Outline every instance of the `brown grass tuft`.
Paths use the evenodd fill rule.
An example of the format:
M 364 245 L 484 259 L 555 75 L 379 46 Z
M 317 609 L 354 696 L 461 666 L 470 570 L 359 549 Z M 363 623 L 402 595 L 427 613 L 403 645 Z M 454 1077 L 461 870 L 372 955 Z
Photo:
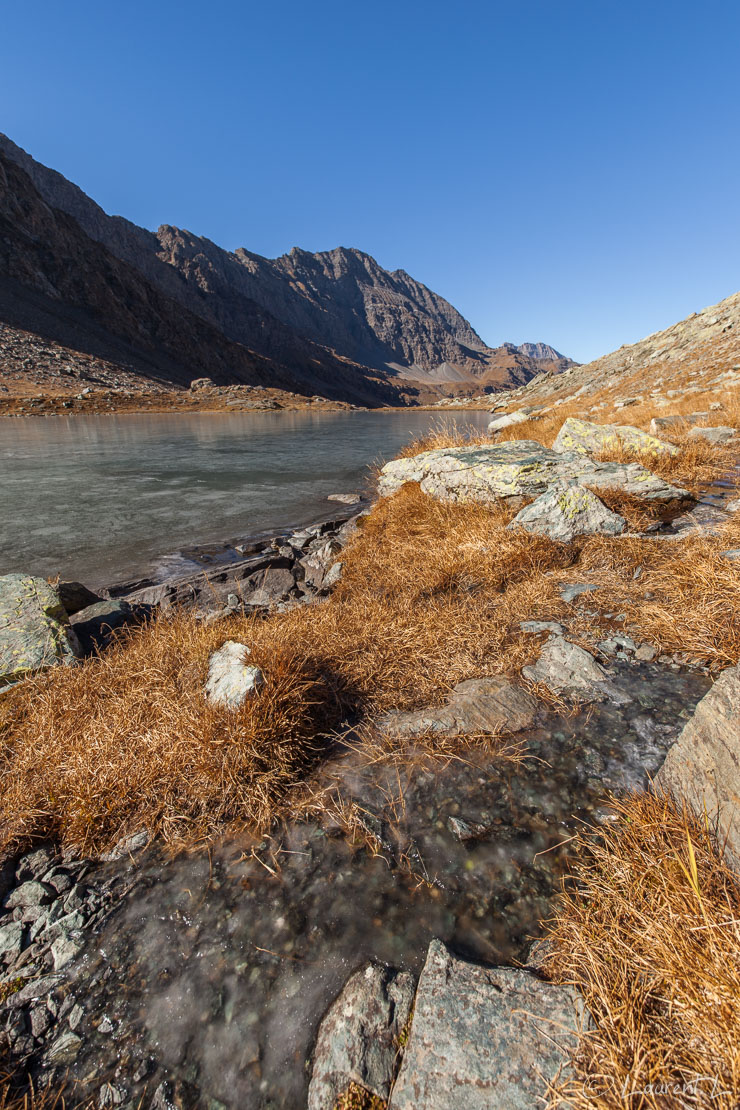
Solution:
M 551 1097 L 550 1107 L 570 1106 L 574 1110 L 688 1107 L 736 1108 L 740 1079 L 740 961 L 740 889 L 736 877 L 724 863 L 707 827 L 659 796 L 637 795 L 615 805 L 617 823 L 581 834 L 574 889 L 565 894 L 552 924 L 547 970 L 557 981 L 574 983 L 581 990 L 594 1021 L 594 1029 L 583 1036 L 574 1064 L 574 1077 L 560 1083 Z

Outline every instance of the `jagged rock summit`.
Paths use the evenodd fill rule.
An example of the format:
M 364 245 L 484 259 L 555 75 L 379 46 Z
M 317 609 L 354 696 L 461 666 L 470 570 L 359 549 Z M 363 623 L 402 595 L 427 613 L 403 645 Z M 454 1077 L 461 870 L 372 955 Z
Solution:
M 436 399 L 446 391 L 520 386 L 543 369 L 560 370 L 570 363 L 544 343 L 488 347 L 468 322 L 450 303 L 402 270 L 386 271 L 366 252 L 345 247 L 315 254 L 298 248 L 271 260 L 241 247 L 232 253 L 186 230 L 164 224 L 154 233 L 105 211 L 59 173 L 40 164 L 8 138 L 0 134 L 0 321 L 123 365 L 153 379 L 180 384 L 207 374 L 218 386 L 240 382 L 267 385 L 363 404 L 395 404 Z

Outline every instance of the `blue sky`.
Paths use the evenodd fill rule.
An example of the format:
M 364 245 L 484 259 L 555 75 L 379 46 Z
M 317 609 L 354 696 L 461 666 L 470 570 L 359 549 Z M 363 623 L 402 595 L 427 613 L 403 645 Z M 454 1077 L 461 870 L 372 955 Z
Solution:
M 389 269 L 403 268 L 457 305 L 488 343 L 544 339 L 582 362 L 649 333 L 740 289 L 740 5 L 734 0 L 693 4 L 679 0 L 447 2 L 327 0 L 106 2 L 31 0 L 4 6 L 0 128 L 38 159 L 70 177 L 105 208 L 149 227 L 172 223 L 219 242 L 274 257 L 296 245 L 315 252 L 341 245 L 363 248 Z

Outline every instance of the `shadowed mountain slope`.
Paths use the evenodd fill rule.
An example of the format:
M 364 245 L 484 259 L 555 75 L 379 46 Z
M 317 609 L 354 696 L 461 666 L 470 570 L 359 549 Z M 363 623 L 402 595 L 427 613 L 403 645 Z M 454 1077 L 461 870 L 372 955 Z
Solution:
M 314 254 L 295 248 L 277 259 L 267 259 L 241 248 L 231 253 L 206 239 L 165 224 L 152 233 L 118 216 L 110 216 L 65 177 L 35 161 L 5 136 L 0 136 L 3 246 L 0 250 L 0 273 L 7 288 L 0 296 L 1 320 L 67 343 L 65 330 L 75 326 L 78 346 L 86 326 L 91 333 L 81 346 L 110 359 L 123 342 L 122 359 L 146 375 L 181 384 L 204 373 L 222 384 L 241 381 L 271 385 L 367 404 L 396 404 L 432 398 L 444 392 L 504 388 L 523 383 L 543 369 L 561 370 L 569 362 L 544 343 L 489 348 L 452 305 L 401 270 L 387 272 L 369 255 L 350 247 Z

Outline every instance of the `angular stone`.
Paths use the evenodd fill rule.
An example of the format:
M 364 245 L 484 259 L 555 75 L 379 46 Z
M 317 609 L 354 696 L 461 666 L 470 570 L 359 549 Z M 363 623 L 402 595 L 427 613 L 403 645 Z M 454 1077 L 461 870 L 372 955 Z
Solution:
M 553 633 L 559 635 L 563 635 L 564 631 L 563 627 L 559 622 L 551 621 L 536 621 L 532 620 L 520 622 L 520 630 L 536 634 L 547 632 Z
M 57 895 L 56 890 L 48 884 L 32 880 L 23 883 L 10 892 L 5 903 L 8 908 L 35 906 L 33 907 L 48 905 Z
M 50 1062 L 61 1064 L 70 1064 L 75 1060 L 79 1052 L 82 1042 L 81 1038 L 73 1032 L 69 1031 L 62 1034 L 51 1046 L 47 1053 L 47 1057 Z
M 24 927 L 21 922 L 12 922 L 8 924 L 0 927 L 0 957 L 4 956 L 13 959 L 17 957 L 21 952 L 23 943 Z
M 691 429 L 689 433 L 689 439 L 700 439 L 705 441 L 712 445 L 718 446 L 722 446 L 734 441 L 738 433 L 734 427 L 726 426 L 716 426 L 712 427 L 696 427 Z
M 42 578 L 20 574 L 0 575 L 0 687 L 57 664 L 72 664 L 81 653 L 77 639 L 67 622 L 67 615 L 57 591 Z
M 484 678 L 467 680 L 457 685 L 450 695 L 447 705 L 440 707 L 428 707 L 417 711 L 389 713 L 377 723 L 383 730 L 399 739 L 429 732 L 451 735 L 521 731 L 533 725 L 537 714 L 537 702 L 531 695 L 502 676 Z
M 554 540 L 566 543 L 581 535 L 596 534 L 616 535 L 624 531 L 627 523 L 623 517 L 609 510 L 595 494 L 584 487 L 574 486 L 560 488 L 553 486 L 520 512 L 509 525 L 510 530 L 521 527 L 530 533 L 544 535 Z
M 627 464 L 599 462 L 582 455 L 558 453 L 534 441 L 521 440 L 499 445 L 464 446 L 423 452 L 413 457 L 393 460 L 384 466 L 377 482 L 380 495 L 393 494 L 406 482 L 418 482 L 423 492 L 440 500 L 469 501 L 492 504 L 501 499 L 515 504 L 542 494 L 552 485 L 582 485 L 623 490 L 645 500 L 669 504 L 693 500 L 688 491 L 671 486 L 636 462 Z
M 212 653 L 209 662 L 208 677 L 205 688 L 208 699 L 212 704 L 234 709 L 242 705 L 248 696 L 255 694 L 264 683 L 264 676 L 260 668 L 246 664 L 246 659 L 251 651 L 247 646 L 235 641 L 226 641 L 221 648 Z
M 717 819 L 720 844 L 726 844 L 726 854 L 734 869 L 740 872 L 740 665 L 723 671 L 711 689 L 698 704 L 694 713 L 669 751 L 665 761 L 655 779 L 655 786 L 672 794 L 679 802 L 686 801 L 702 820 L 705 810 L 711 823 Z
M 642 454 L 657 456 L 667 455 L 676 456 L 679 449 L 635 427 L 610 424 L 602 425 L 570 417 L 564 422 L 553 444 L 553 449 L 558 452 L 566 452 L 589 455 L 617 448 L 631 449 Z
M 254 587 L 251 593 L 245 597 L 245 601 L 252 605 L 268 605 L 286 598 L 295 587 L 295 579 L 293 573 L 288 567 L 269 567 L 249 582 Z
M 63 606 L 70 617 L 85 608 L 98 602 L 103 599 L 81 583 L 74 581 L 59 582 L 56 588 Z
M 378 1097 L 387 1100 L 393 1075 L 399 1037 L 409 1018 L 414 992 L 414 981 L 410 973 L 394 971 L 376 964 L 369 964 L 351 977 L 328 1011 L 320 1026 L 314 1054 L 313 1069 L 308 1095 L 308 1110 L 333 1110 L 337 1099 L 352 1083 L 356 1083 Z
M 573 988 L 548 984 L 526 971 L 507 968 L 485 968 L 454 958 L 440 941 L 431 942 L 416 994 L 412 1025 L 401 1068 L 390 1098 L 389 1110 L 530 1110 L 544 1103 L 548 1083 L 564 1072 L 585 1016 L 584 1005 Z
M 536 663 L 523 668 L 522 674 L 532 682 L 542 683 L 555 693 L 585 700 L 602 700 L 609 697 L 613 700 L 623 700 L 616 693 L 605 671 L 586 650 L 558 636 L 552 636 L 545 645 Z
M 77 939 L 65 932 L 51 944 L 51 953 L 53 960 L 54 970 L 57 971 L 64 967 L 74 959 L 82 949 L 83 943 L 81 939 Z
M 87 654 L 105 646 L 111 641 L 113 630 L 135 622 L 139 619 L 137 613 L 126 601 L 105 599 L 94 603 L 79 611 L 70 620 L 83 650 Z
M 357 505 L 361 500 L 360 494 L 354 493 L 348 493 L 346 494 L 334 494 L 328 495 L 327 500 L 337 502 L 348 505 Z
M 317 547 L 299 561 L 304 570 L 304 576 L 306 584 L 316 590 L 324 589 L 324 580 L 336 555 L 341 549 L 340 544 L 331 538 Z

